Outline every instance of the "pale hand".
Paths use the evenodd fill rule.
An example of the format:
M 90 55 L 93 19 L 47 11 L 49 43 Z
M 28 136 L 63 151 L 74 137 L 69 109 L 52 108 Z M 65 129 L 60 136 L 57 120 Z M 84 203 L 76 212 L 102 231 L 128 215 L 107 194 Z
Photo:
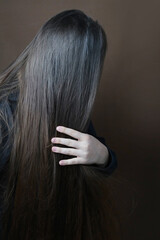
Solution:
M 107 147 L 103 144 L 97 139 L 93 136 L 89 134 L 83 133 L 73 129 L 62 126 L 59 126 L 55 129 L 58 131 L 68 135 L 76 139 L 76 140 L 71 139 L 67 138 L 57 137 L 52 138 L 51 141 L 52 143 L 61 144 L 65 145 L 72 148 L 65 148 L 56 146 L 52 147 L 52 151 L 55 152 L 67 155 L 71 155 L 76 157 L 69 159 L 63 159 L 59 161 L 59 164 L 62 165 L 83 164 L 88 164 L 88 165 L 92 164 L 96 164 L 100 166 L 106 166 L 108 162 L 109 158 L 109 153 Z

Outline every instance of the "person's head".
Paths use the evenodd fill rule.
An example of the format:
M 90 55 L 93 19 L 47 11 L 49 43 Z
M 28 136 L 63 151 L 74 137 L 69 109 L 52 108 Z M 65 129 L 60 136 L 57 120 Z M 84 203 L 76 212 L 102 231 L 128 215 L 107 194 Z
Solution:
M 38 110 L 47 104 L 51 114 L 54 108 L 54 119 L 56 124 L 68 124 L 72 123 L 72 127 L 79 127 L 81 130 L 88 126 L 90 114 L 94 102 L 106 52 L 107 44 L 106 35 L 103 29 L 98 22 L 93 20 L 88 16 L 79 10 L 66 10 L 50 18 L 40 29 L 32 41 L 10 66 L 1 76 L 0 87 L 3 83 L 3 89 L 9 89 L 8 94 L 14 87 L 20 87 L 20 91 L 23 96 L 24 100 L 31 101 L 33 111 L 35 111 L 34 107 Z M 22 76 L 16 84 L 17 75 Z M 38 100 L 41 106 L 36 106 Z M 6 81 L 6 85 L 2 82 Z M 3 92 L 0 96 L 3 97 Z
M 51 152 L 51 138 L 58 135 L 64 137 L 71 138 L 67 136 L 56 132 L 56 126 L 61 125 L 73 128 L 82 132 L 86 132 L 90 121 L 90 118 L 102 70 L 107 47 L 106 35 L 103 29 L 97 21 L 95 21 L 79 10 L 68 10 L 60 13 L 49 19 L 40 29 L 32 41 L 16 59 L 0 76 L 0 99 L 7 97 L 12 92 L 18 93 L 17 103 L 17 107 L 14 114 L 15 117 L 13 126 L 9 130 L 8 145 L 12 145 L 11 152 L 8 163 L 7 185 L 4 196 L 4 209 L 3 226 L 4 236 L 9 235 L 10 239 L 21 239 L 25 240 L 32 239 L 106 239 L 109 235 L 105 211 L 109 215 L 107 211 L 105 193 L 102 198 L 102 186 L 106 182 L 103 176 L 97 176 L 90 166 L 79 165 L 75 165 L 63 167 L 59 166 L 59 160 L 70 158 L 70 156 Z M 97 184 L 100 179 L 101 184 Z

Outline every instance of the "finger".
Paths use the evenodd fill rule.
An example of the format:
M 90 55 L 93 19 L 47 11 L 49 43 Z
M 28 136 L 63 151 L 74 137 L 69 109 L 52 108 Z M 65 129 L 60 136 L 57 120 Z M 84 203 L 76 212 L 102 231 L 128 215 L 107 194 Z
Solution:
M 80 158 L 72 158 L 68 160 L 61 160 L 60 159 L 59 164 L 64 166 L 65 165 L 69 165 L 82 164 L 80 162 Z
M 61 138 L 55 137 L 51 139 L 51 142 L 54 143 L 66 145 L 72 147 L 78 148 L 79 142 L 77 140 L 73 140 L 68 138 Z
M 55 152 L 61 153 L 62 154 L 75 156 L 79 156 L 79 150 L 70 148 L 68 148 L 56 147 L 58 146 L 54 147 L 56 146 L 52 147 L 52 151 Z
M 79 139 L 77 140 L 81 140 L 84 135 L 84 133 L 82 133 L 74 129 L 62 126 L 57 126 L 56 129 L 57 131 L 62 132 L 65 134 L 66 134 L 73 137 L 74 138 Z

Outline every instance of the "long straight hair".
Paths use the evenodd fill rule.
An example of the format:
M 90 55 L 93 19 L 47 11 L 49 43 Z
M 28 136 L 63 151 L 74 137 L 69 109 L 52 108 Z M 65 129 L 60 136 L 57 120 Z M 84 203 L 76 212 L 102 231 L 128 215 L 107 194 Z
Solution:
M 86 133 L 89 125 L 92 110 L 99 84 L 107 47 L 107 41 L 105 32 L 98 22 L 93 20 L 80 10 L 66 10 L 50 18 L 40 29 L 34 38 L 16 59 L 3 72 L 0 77 L 0 100 L 8 97 L 12 92 L 18 95 L 17 105 L 13 117 L 13 125 L 8 131 L 8 141 L 6 146 L 11 146 L 11 153 L 7 163 L 6 185 L 3 197 L 3 232 L 2 239 L 27 240 L 31 239 L 38 240 L 60 239 L 71 240 L 92 239 L 101 240 L 112 239 L 115 232 L 113 226 L 116 220 L 112 220 L 114 214 L 107 189 L 107 177 L 92 169 L 92 166 L 79 164 L 80 165 L 60 166 L 58 162 L 62 159 L 68 159 L 72 156 L 51 152 L 51 138 L 55 136 L 67 138 L 73 138 L 55 130 L 58 125 L 62 125 Z

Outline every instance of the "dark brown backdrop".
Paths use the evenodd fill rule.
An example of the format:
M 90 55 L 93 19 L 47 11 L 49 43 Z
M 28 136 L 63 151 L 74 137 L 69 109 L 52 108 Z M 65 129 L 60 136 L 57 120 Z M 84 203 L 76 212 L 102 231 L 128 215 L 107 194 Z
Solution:
M 104 28 L 107 34 L 108 40 L 108 51 L 104 67 L 100 88 L 98 92 L 92 119 L 99 136 L 103 136 L 110 147 L 116 152 L 118 160 L 118 168 L 113 175 L 115 179 L 116 192 L 121 210 L 126 212 L 126 216 L 122 218 L 123 222 L 124 240 L 130 240 L 160 240 L 159 216 L 160 210 L 159 204 L 160 200 L 159 188 L 160 174 L 160 153 L 159 149 L 160 145 L 160 130 L 159 126 L 160 118 L 160 26 L 159 28 L 160 16 L 159 12 L 160 6 L 160 0 L 154 0 L 150 1 L 142 0 L 93 0 L 85 1 L 65 0 L 59 1 L 43 0 L 30 0 L 26 1 L 22 0 L 8 1 L 0 0 L 0 70 L 3 70 L 26 46 L 30 42 L 44 22 L 52 16 L 61 11 L 68 9 L 80 9 L 98 21 Z

